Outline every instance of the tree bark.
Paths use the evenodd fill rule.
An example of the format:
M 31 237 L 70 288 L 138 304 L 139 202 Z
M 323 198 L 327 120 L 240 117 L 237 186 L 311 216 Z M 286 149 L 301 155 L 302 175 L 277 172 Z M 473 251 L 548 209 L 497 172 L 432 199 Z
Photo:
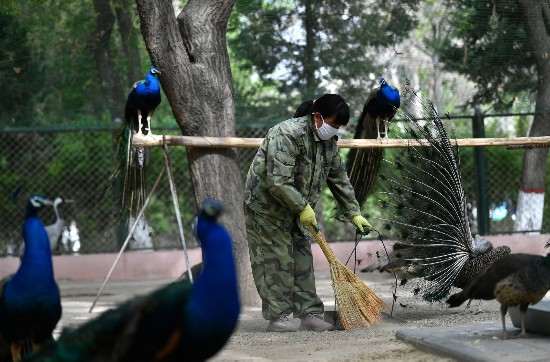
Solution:
M 93 0 L 96 19 L 96 29 L 92 37 L 93 51 L 97 70 L 103 87 L 106 91 L 105 101 L 110 112 L 112 121 L 117 118 L 122 119 L 123 115 L 125 102 L 124 93 L 122 89 L 120 78 L 116 72 L 112 54 L 110 47 L 110 40 L 115 20 L 112 8 L 109 0 Z
M 235 136 L 234 102 L 230 67 L 226 44 L 227 23 L 236 0 L 190 0 L 176 19 L 172 3 L 167 1 L 136 0 L 141 24 L 141 30 L 149 53 L 153 62 L 161 71 L 159 78 L 182 134 L 192 136 Z M 196 201 L 199 206 L 205 198 L 216 198 L 226 206 L 226 212 L 222 220 L 233 237 L 236 258 L 241 299 L 242 304 L 248 306 L 259 306 L 259 299 L 252 277 L 245 228 L 243 208 L 243 183 L 238 165 L 236 151 L 230 148 L 207 149 L 199 148 L 187 148 L 187 154 L 195 192 Z
M 548 3 L 542 0 L 517 0 L 523 9 L 524 24 L 529 37 L 531 50 L 535 58 L 539 80 L 536 99 L 535 116 L 528 136 L 541 136 L 550 134 L 550 60 L 550 36 L 544 24 L 550 21 Z M 521 184 L 519 193 L 517 217 L 515 227 L 517 231 L 526 230 L 540 230 L 542 223 L 542 218 L 544 202 L 545 180 L 548 149 L 540 149 L 526 150 L 524 157 Z

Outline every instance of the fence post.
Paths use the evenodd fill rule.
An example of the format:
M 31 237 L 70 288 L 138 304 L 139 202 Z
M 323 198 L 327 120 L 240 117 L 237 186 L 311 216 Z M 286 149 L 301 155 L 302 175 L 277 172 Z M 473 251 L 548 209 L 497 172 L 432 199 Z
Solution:
M 483 235 L 487 235 L 490 231 L 488 200 L 487 172 L 485 147 L 474 147 L 474 157 L 476 173 L 477 193 L 477 200 L 478 206 L 477 210 L 478 234 Z M 485 138 L 484 121 L 484 117 L 480 110 L 480 106 L 475 104 L 472 126 L 473 138 Z

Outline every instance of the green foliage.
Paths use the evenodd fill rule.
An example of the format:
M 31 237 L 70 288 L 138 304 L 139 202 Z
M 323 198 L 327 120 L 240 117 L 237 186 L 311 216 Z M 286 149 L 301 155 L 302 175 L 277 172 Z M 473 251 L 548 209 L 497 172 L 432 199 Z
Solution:
M 495 110 L 509 109 L 518 94 L 523 91 L 535 91 L 538 78 L 533 55 L 528 45 L 528 41 L 521 9 L 517 1 L 513 0 L 501 0 L 489 3 L 480 1 L 463 0 L 453 3 L 458 9 L 449 15 L 452 33 L 446 40 L 441 55 L 447 69 L 459 72 L 468 76 L 477 86 L 477 97 L 471 101 L 477 104 L 492 104 Z
M 351 105 L 352 109 L 359 109 L 364 102 L 365 90 L 374 87 L 372 75 L 381 73 L 387 64 L 378 62 L 377 56 L 381 48 L 391 46 L 403 38 L 416 23 L 413 13 L 419 1 L 411 1 L 404 3 L 385 2 L 339 1 L 324 2 L 322 7 L 312 0 L 292 1 L 244 1 L 237 1 L 236 10 L 230 22 L 228 43 L 233 52 L 232 62 L 236 61 L 239 67 L 257 75 L 261 83 L 270 88 L 275 86 L 279 93 L 278 98 L 275 94 L 272 99 L 282 99 L 296 107 L 304 100 L 314 98 L 325 92 L 336 92 L 342 94 Z M 236 97 L 237 109 L 239 104 Z
M 31 61 L 31 45 L 28 39 L 28 29 L 17 17 L 14 11 L 0 8 L 0 85 L 0 110 L 1 108 L 0 119 L 2 125 L 15 125 L 31 124 L 30 120 L 33 116 L 32 108 L 28 107 L 29 99 L 34 99 L 35 95 L 34 91 L 41 82 L 41 78 L 38 72 L 37 65 Z

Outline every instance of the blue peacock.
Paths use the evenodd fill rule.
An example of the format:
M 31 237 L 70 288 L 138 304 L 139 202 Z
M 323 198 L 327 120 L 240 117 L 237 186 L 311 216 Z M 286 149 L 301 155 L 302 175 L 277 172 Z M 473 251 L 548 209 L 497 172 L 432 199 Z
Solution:
M 157 76 L 161 72 L 156 68 L 151 66 L 144 80 L 135 82 L 128 95 L 125 110 L 125 116 L 126 122 L 130 125 L 133 132 L 139 134 L 148 135 L 151 131 L 151 127 L 150 123 L 152 114 L 161 102 L 160 85 Z
M 364 105 L 363 110 L 358 122 L 354 137 L 356 139 L 375 139 L 380 140 L 387 137 L 388 131 L 388 124 L 396 113 L 400 106 L 400 94 L 397 88 L 388 84 L 383 77 L 379 80 L 380 86 L 372 91 L 369 95 Z M 379 169 L 383 153 L 381 148 L 363 148 L 350 150 L 347 161 L 347 168 L 351 184 L 353 185 L 358 202 L 362 204 L 367 197 L 375 183 L 377 174 Z
M 494 247 L 491 242 L 477 235 L 472 234 L 467 206 L 468 204 L 461 180 L 459 151 L 458 146 L 453 147 L 452 140 L 432 103 L 424 99 L 416 92 L 406 89 L 404 97 L 408 107 L 421 116 L 417 118 L 406 112 L 402 112 L 407 120 L 403 130 L 403 137 L 416 141 L 425 147 L 412 145 L 397 152 L 386 160 L 387 166 L 379 177 L 380 196 L 378 202 L 381 208 L 381 216 L 374 216 L 381 224 L 386 235 L 396 241 L 393 248 L 388 267 L 399 267 L 406 278 L 422 278 L 423 284 L 416 289 L 423 299 L 432 302 L 441 300 L 448 295 L 452 287 L 463 288 L 478 274 L 495 261 L 510 253 L 510 248 L 505 245 Z
M 132 135 L 136 134 L 147 135 L 152 135 L 151 128 L 151 116 L 161 101 L 160 85 L 157 76 L 160 72 L 157 68 L 151 66 L 144 79 L 134 83 L 128 95 L 125 107 L 125 123 L 121 129 L 117 138 L 117 159 L 115 169 L 111 181 L 121 178 L 120 184 L 122 188 L 119 201 L 122 209 L 122 215 L 136 217 L 143 206 L 146 198 L 146 168 L 149 157 L 149 149 L 142 147 L 136 147 L 132 145 Z
M 57 342 L 28 359 L 32 361 L 203 361 L 213 356 L 225 345 L 236 326 L 240 310 L 235 264 L 231 237 L 227 231 L 217 220 L 223 210 L 221 204 L 215 200 L 206 200 L 195 222 L 195 233 L 202 248 L 203 262 L 202 271 L 194 284 L 184 281 L 174 282 L 147 295 L 135 298 L 116 308 L 105 312 L 95 319 L 71 331 L 64 331 Z
M 11 358 L 18 362 L 28 349 L 36 350 L 53 341 L 52 333 L 61 317 L 62 311 L 59 288 L 55 281 L 51 253 L 50 242 L 44 226 L 37 212 L 46 205 L 51 205 L 52 202 L 39 195 L 33 195 L 27 200 L 23 230 L 23 235 L 25 247 L 20 266 L 14 275 L 8 277 L 1 281 L 0 290 L 0 331 L 1 339 L 10 346 Z

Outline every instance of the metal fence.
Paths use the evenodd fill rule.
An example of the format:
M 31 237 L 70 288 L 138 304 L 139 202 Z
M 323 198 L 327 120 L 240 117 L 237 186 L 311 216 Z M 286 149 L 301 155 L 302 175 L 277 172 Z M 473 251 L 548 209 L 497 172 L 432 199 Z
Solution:
M 114 213 L 116 197 L 108 181 L 113 169 L 114 158 L 113 131 L 108 129 L 97 130 L 45 131 L 0 131 L 0 194 L 2 199 L 0 225 L 0 255 L 17 255 L 21 241 L 24 200 L 19 200 L 15 203 L 10 202 L 10 197 L 17 186 L 22 185 L 27 193 L 39 193 L 51 199 L 61 196 L 66 200 L 57 207 L 65 223 L 55 253 L 93 253 L 118 251 L 128 229 L 118 221 Z M 515 206 L 520 182 L 523 150 L 508 151 L 503 147 L 489 147 L 485 149 L 487 177 L 487 201 L 489 208 L 489 233 L 509 233 L 514 231 Z M 150 249 L 181 248 L 177 226 L 167 177 L 154 195 L 146 213 L 148 227 L 142 230 L 144 235 L 143 240 L 134 240 L 129 244 L 132 249 Z M 192 247 L 195 242 L 190 227 L 195 211 L 194 193 L 187 163 L 185 147 L 173 147 L 170 152 L 183 220 L 186 241 Z M 461 148 L 460 155 L 463 186 L 470 204 L 473 231 L 477 232 L 477 217 L 478 193 L 473 148 Z M 147 182 L 151 188 L 164 163 L 161 149 L 153 148 L 149 164 Z M 264 137 L 271 124 L 237 126 L 237 137 Z M 349 238 L 341 229 L 341 224 L 330 219 L 330 211 L 327 205 L 325 214 L 328 220 L 326 233 L 334 240 Z M 238 150 L 243 180 L 256 150 L 249 148 Z M 56 223 L 56 215 L 53 208 L 47 207 L 41 214 L 46 225 Z M 368 202 L 364 207 L 365 214 L 376 214 L 376 202 Z M 549 210 L 545 210 L 542 231 L 550 230 Z M 178 129 L 156 130 L 157 134 L 179 134 Z M 324 204 L 330 205 L 331 199 L 327 196 Z M 351 137 L 352 132 L 344 133 L 344 137 Z M 393 150 L 386 150 L 388 156 Z M 341 149 L 344 156 L 347 150 Z

